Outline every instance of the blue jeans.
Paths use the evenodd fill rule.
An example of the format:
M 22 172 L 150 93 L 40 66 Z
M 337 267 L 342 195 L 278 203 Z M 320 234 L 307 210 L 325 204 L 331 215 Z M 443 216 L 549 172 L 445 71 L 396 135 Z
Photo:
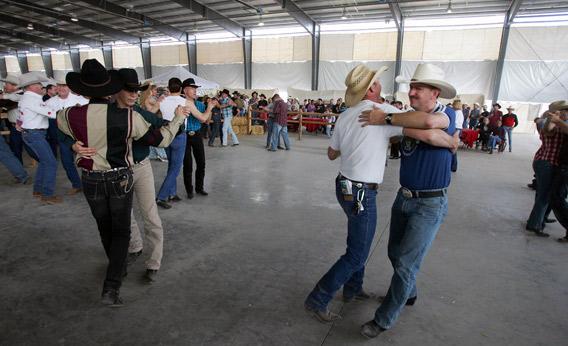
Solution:
M 266 148 L 270 148 L 271 142 L 272 142 L 273 124 L 273 118 L 268 118 L 267 123 L 266 121 L 267 128 Z
M 74 160 L 74 154 L 71 148 L 64 143 L 60 142 L 59 144 L 60 152 L 60 156 L 62 164 L 67 176 L 71 183 L 73 188 L 80 189 L 82 185 L 81 183 L 81 179 L 76 168 Z
M 447 196 L 428 198 L 406 198 L 399 192 L 392 207 L 391 216 L 390 233 L 388 247 L 388 255 L 394 270 L 389 289 L 385 298 L 375 313 L 375 322 L 383 328 L 388 329 L 392 327 L 397 319 L 408 298 L 417 297 L 416 282 L 416 276 L 419 271 L 422 261 L 427 253 L 447 213 Z
M 52 118 L 48 119 L 49 123 L 49 126 L 47 130 L 46 139 L 49 144 L 54 155 L 57 159 L 57 148 L 59 143 L 57 133 L 58 129 L 57 124 L 57 120 L 55 119 L 50 119 Z
M 502 143 L 501 142 L 501 138 L 498 136 L 491 135 L 489 141 L 489 148 L 491 151 L 495 148 L 496 144 Z
M 12 151 L 18 160 L 23 163 L 22 153 L 24 148 L 29 156 L 38 162 L 38 158 L 28 145 L 24 143 L 21 132 L 17 130 L 13 124 L 10 124 L 9 128 L 10 130 L 10 147 Z
M 271 146 L 271 150 L 276 150 L 276 149 L 279 144 L 280 140 L 281 135 L 284 141 L 285 147 L 288 151 L 290 148 L 290 141 L 288 135 L 288 131 L 287 126 L 283 126 L 277 123 L 278 122 L 273 122 L 272 137 Z
M 55 190 L 57 167 L 57 162 L 49 145 L 46 139 L 46 130 L 31 129 L 33 130 L 24 130 L 22 133 L 22 137 L 24 141 L 31 149 L 35 154 L 39 160 L 39 164 L 36 173 L 33 190 L 35 192 L 40 193 L 45 197 L 49 197 L 54 196 Z
M 503 128 L 505 131 L 506 135 L 508 139 L 509 148 L 509 152 L 513 151 L 512 150 L 512 134 L 513 128 L 511 127 L 503 126 Z
M 0 136 L 0 162 L 5 165 L 9 172 L 21 183 L 25 182 L 29 178 L 28 174 L 23 167 L 21 162 L 17 159 L 10 149 L 8 145 L 2 136 Z
M 537 183 L 537 187 L 534 204 L 527 223 L 527 228 L 535 230 L 542 230 L 545 225 L 544 219 L 549 205 L 550 194 L 553 174 L 553 166 L 549 161 L 541 160 L 535 160 L 533 163 L 533 167 L 535 174 Z
M 232 116 L 228 117 L 225 117 L 224 120 L 222 128 L 222 140 L 223 146 L 227 146 L 228 142 L 227 143 L 227 138 L 228 134 L 230 134 L 232 138 L 232 143 L 235 144 L 239 144 L 238 138 L 237 137 L 233 130 L 232 125 Z
M 356 196 L 360 189 L 353 185 L 353 193 L 354 201 L 345 201 L 338 180 L 336 180 L 336 197 L 348 219 L 347 250 L 320 280 L 306 299 L 305 304 L 320 311 L 325 311 L 329 303 L 333 298 L 336 292 L 343 286 L 343 294 L 344 298 L 350 298 L 362 292 L 365 265 L 375 233 L 377 221 L 376 199 L 377 191 L 363 187 L 364 195 L 362 202 L 365 210 L 356 215 L 354 209 Z
M 169 147 L 166 148 L 166 152 L 168 159 L 168 167 L 167 174 L 159 191 L 157 199 L 167 201 L 169 197 L 177 195 L 177 178 L 182 168 L 184 159 L 187 137 L 185 133 L 181 133 L 174 138 Z

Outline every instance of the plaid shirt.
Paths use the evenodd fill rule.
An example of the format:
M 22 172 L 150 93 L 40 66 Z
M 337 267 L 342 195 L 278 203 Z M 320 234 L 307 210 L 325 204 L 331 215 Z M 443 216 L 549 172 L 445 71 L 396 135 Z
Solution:
M 233 107 L 231 106 L 224 108 L 221 109 L 221 113 L 225 119 L 233 116 Z M 220 99 L 220 105 L 229 105 L 230 99 L 231 98 L 223 98 L 225 99 Z
M 542 145 L 536 153 L 534 159 L 535 161 L 538 160 L 548 161 L 555 166 L 559 165 L 559 155 L 562 144 L 564 140 L 564 136 L 556 126 L 550 136 L 544 136 L 541 134 Z

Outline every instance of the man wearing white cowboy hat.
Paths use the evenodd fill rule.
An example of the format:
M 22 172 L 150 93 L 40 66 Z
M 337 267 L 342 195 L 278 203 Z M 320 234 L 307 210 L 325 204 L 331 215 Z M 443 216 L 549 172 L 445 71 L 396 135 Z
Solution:
M 348 219 L 347 251 L 319 281 L 305 301 L 305 309 L 311 316 L 324 323 L 331 322 L 338 319 L 338 315 L 329 311 L 327 306 L 336 293 L 343 285 L 343 299 L 347 301 L 368 299 L 372 296 L 363 290 L 363 284 L 365 265 L 374 236 L 377 220 L 376 200 L 378 185 L 382 183 L 385 168 L 387 147 L 390 137 L 406 135 L 435 144 L 454 148 L 457 144 L 454 139 L 440 130 L 430 130 L 404 129 L 399 126 L 377 126 L 361 127 L 358 119 L 362 112 L 376 107 L 388 113 L 391 118 L 393 113 L 403 112 L 388 104 L 379 104 L 381 87 L 378 77 L 385 70 L 386 66 L 374 72 L 364 65 L 358 65 L 346 77 L 346 104 L 349 108 L 343 112 L 337 122 L 327 155 L 331 161 L 341 156 L 339 174 L 336 179 L 336 197 Z M 401 122 L 409 127 L 420 128 L 441 128 L 448 125 L 425 112 L 409 112 Z
M 33 190 L 34 197 L 40 197 L 42 201 L 48 204 L 60 203 L 62 199 L 55 195 L 56 176 L 57 168 L 57 161 L 46 139 L 46 135 L 49 124 L 48 119 L 56 117 L 56 111 L 48 105 L 42 100 L 43 95 L 42 84 L 49 81 L 47 78 L 35 72 L 30 72 L 20 76 L 19 81 L 19 86 L 24 89 L 24 94 L 19 102 L 18 107 L 20 113 L 18 123 L 22 129 L 22 137 L 25 143 L 30 147 L 37 157 L 39 164 L 36 173 Z
M 447 212 L 447 191 L 451 178 L 452 152 L 446 148 L 419 141 L 406 135 L 401 144 L 402 157 L 400 171 L 400 182 L 401 186 L 391 211 L 390 231 L 388 247 L 388 254 L 394 270 L 389 289 L 375 315 L 374 319 L 364 324 L 361 329 L 361 334 L 369 338 L 373 338 L 394 325 L 404 305 L 413 305 L 417 298 L 416 277 L 423 259 L 427 253 Z M 446 107 L 438 101 L 438 97 L 453 99 L 456 94 L 455 88 L 444 80 L 446 74 L 438 67 L 431 64 L 419 64 L 410 82 L 409 100 L 413 109 L 430 113 L 432 118 L 445 129 L 446 135 L 453 136 L 455 132 L 455 113 L 453 109 Z M 381 110 L 374 110 L 364 114 L 363 119 L 373 124 L 384 124 L 401 125 L 408 114 L 385 115 Z
M 55 81 L 57 88 L 58 94 L 48 99 L 46 103 L 49 107 L 57 111 L 70 107 L 87 104 L 89 101 L 83 97 L 70 92 L 70 90 L 65 81 L 61 80 L 57 80 Z M 67 145 L 58 140 L 61 162 L 68 178 L 72 185 L 72 188 L 68 191 L 67 195 L 75 195 L 81 191 L 81 181 L 74 162 L 74 155 L 70 146 Z M 57 127 L 56 122 L 53 126 Z
M 512 106 L 508 106 L 510 107 L 507 107 L 507 114 L 503 115 L 502 118 L 502 125 L 505 130 L 505 132 L 507 135 L 509 147 L 509 152 L 512 152 L 512 134 L 513 128 L 517 127 L 519 123 L 517 115 L 512 112 L 515 110 Z
M 58 112 L 57 118 L 59 131 L 90 148 L 95 148 L 91 155 L 79 154 L 76 161 L 82 172 L 83 191 L 97 224 L 101 240 L 109 261 L 102 291 L 101 303 L 113 307 L 123 306 L 119 293 L 126 267 L 130 236 L 133 179 L 132 168 L 134 161 L 132 150 L 132 140 L 140 140 L 149 145 L 164 147 L 171 142 L 188 113 L 186 109 L 178 107 L 176 115 L 169 124 L 158 129 L 152 129 L 150 124 L 137 112 L 129 108 L 120 108 L 116 105 L 109 103 L 108 96 L 116 94 L 126 86 L 118 71 L 108 71 L 95 59 L 87 59 L 83 64 L 80 72 L 69 72 L 66 77 L 67 84 L 72 91 L 90 98 L 89 104 L 81 107 L 70 107 Z

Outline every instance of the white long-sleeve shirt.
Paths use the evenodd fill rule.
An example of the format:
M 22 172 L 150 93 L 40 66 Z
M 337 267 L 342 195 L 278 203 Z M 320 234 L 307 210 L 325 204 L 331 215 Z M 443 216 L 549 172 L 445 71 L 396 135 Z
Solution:
M 56 111 L 42 100 L 42 96 L 34 92 L 26 91 L 22 96 L 18 104 L 19 114 L 19 120 L 23 129 L 47 129 L 49 126 L 48 118 L 56 119 Z
M 89 103 L 89 100 L 81 96 L 70 93 L 65 100 L 59 96 L 55 96 L 46 101 L 47 106 L 51 108 L 56 111 L 75 106 L 81 106 Z

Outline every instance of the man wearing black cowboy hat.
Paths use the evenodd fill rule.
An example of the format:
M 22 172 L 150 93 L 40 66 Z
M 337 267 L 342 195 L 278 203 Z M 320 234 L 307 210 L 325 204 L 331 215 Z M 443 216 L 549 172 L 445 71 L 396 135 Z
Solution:
M 184 183 L 189 200 L 193 198 L 193 164 L 192 153 L 196 163 L 195 192 L 206 197 L 208 194 L 204 189 L 205 163 L 205 155 L 203 141 L 200 130 L 202 124 L 209 121 L 213 107 L 218 103 L 211 99 L 206 107 L 201 101 L 197 101 L 197 90 L 198 86 L 193 78 L 188 78 L 182 82 L 182 91 L 186 98 L 186 106 L 192 111 L 187 120 L 185 129 L 187 136 L 183 170 Z
M 96 150 L 92 155 L 79 154 L 76 161 L 78 166 L 83 170 L 82 176 L 83 190 L 97 224 L 103 245 L 109 262 L 104 283 L 101 302 L 106 305 L 115 307 L 123 304 L 119 294 L 129 248 L 132 201 L 132 188 L 133 184 L 132 169 L 134 162 L 132 151 L 132 140 L 140 140 L 149 145 L 164 147 L 168 145 L 174 137 L 179 127 L 183 123 L 188 112 L 182 106 L 177 109 L 176 116 L 168 125 L 156 130 L 150 128 L 150 124 L 137 112 L 129 108 L 121 108 L 108 102 L 108 96 L 118 93 L 126 85 L 117 71 L 108 71 L 95 59 L 88 59 L 83 64 L 80 73 L 71 72 L 66 75 L 66 82 L 70 89 L 76 93 L 91 98 L 88 105 L 64 109 L 57 114 L 58 128 L 64 134 L 83 144 Z

